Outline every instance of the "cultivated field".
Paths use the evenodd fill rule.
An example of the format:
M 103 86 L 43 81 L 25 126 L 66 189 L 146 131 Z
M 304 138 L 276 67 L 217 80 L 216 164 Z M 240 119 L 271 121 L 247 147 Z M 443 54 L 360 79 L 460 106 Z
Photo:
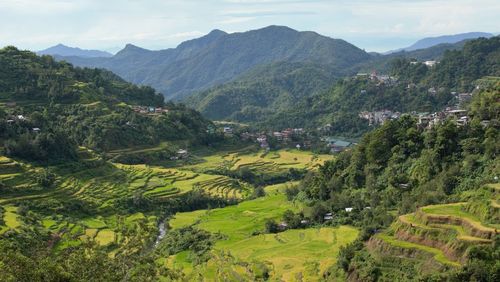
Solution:
M 178 165 L 169 166 L 129 165 L 104 161 L 91 151 L 81 147 L 78 153 L 81 159 L 79 163 L 66 163 L 49 167 L 50 171 L 55 175 L 55 182 L 48 189 L 37 184 L 35 175 L 42 172 L 44 168 L 0 156 L 0 181 L 10 188 L 3 191 L 0 200 L 0 234 L 21 228 L 25 219 L 19 208 L 23 203 L 31 205 L 34 210 L 39 209 L 39 215 L 36 219 L 41 227 L 54 235 L 55 250 L 60 250 L 89 241 L 93 241 L 109 250 L 110 254 L 124 251 L 135 242 L 154 239 L 157 234 L 158 214 L 131 213 L 115 214 L 114 210 L 127 208 L 125 200 L 140 196 L 160 201 L 165 201 L 174 197 L 178 197 L 196 189 L 210 196 L 243 200 L 249 196 L 253 189 L 252 185 L 240 180 L 223 175 L 208 170 L 228 163 L 230 169 L 246 166 L 268 173 L 271 168 L 275 171 L 285 171 L 291 167 L 311 169 L 330 156 L 315 156 L 310 153 L 293 150 L 264 154 L 260 152 L 250 152 L 246 149 L 232 152 L 206 154 L 199 158 L 194 154 L 189 158 L 195 160 L 195 164 L 186 164 L 183 159 Z M 236 220 L 241 223 L 234 231 L 235 241 L 247 237 L 254 230 L 260 230 L 267 218 L 279 218 L 285 209 L 296 209 L 292 203 L 287 202 L 283 194 L 275 192 L 284 187 L 279 185 L 267 188 L 270 192 L 268 197 L 242 203 L 236 207 L 231 207 L 227 210 L 211 210 L 208 214 L 214 218 Z M 207 211 L 196 211 L 183 218 L 180 214 L 172 226 L 189 224 L 198 219 L 197 215 L 206 215 Z M 231 228 L 231 224 L 225 224 L 217 226 L 223 231 Z M 200 224 L 206 224 L 208 229 L 219 224 L 208 221 Z M 65 205 L 73 206 L 70 210 L 62 210 Z
M 441 268 L 458 267 L 464 264 L 467 260 L 468 252 L 472 246 L 493 244 L 494 239 L 499 233 L 500 222 L 498 220 L 499 209 L 495 205 L 498 199 L 498 190 L 491 186 L 474 191 L 474 195 L 467 195 L 472 198 L 467 202 L 427 206 L 419 208 L 416 213 L 409 214 L 400 216 L 396 222 L 385 232 L 374 236 L 367 245 L 373 253 L 383 253 L 388 256 L 410 259 L 417 263 L 426 264 L 430 259 L 437 263 Z
M 282 184 L 267 187 L 268 196 L 245 202 L 238 205 L 214 210 L 178 213 L 169 223 L 173 229 L 193 224 L 202 229 L 212 232 L 220 232 L 228 237 L 216 243 L 211 259 L 207 264 L 193 268 L 187 260 L 187 253 L 181 253 L 167 259 L 167 264 L 172 267 L 181 268 L 186 272 L 196 277 L 196 273 L 212 274 L 224 272 L 230 278 L 248 278 L 245 274 L 249 268 L 259 263 L 267 264 L 272 270 L 272 278 L 290 281 L 304 279 L 308 281 L 317 280 L 327 267 L 335 263 L 338 248 L 352 241 L 357 237 L 358 231 L 352 227 L 343 226 L 336 228 L 314 228 L 291 230 L 276 234 L 257 234 L 264 230 L 264 224 L 267 219 L 279 219 L 287 209 L 298 211 L 299 207 L 287 201 L 282 191 L 288 184 Z

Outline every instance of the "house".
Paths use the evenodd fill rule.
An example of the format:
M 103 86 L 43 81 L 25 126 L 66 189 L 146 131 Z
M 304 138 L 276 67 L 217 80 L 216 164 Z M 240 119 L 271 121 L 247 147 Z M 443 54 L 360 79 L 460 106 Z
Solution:
M 14 123 L 14 120 L 10 119 L 8 119 L 7 122 L 9 124 Z
M 345 211 L 348 212 L 352 212 L 353 208 L 351 207 L 347 207 L 349 208 L 345 208 Z
M 150 106 L 149 108 L 148 106 L 148 112 L 150 113 L 154 113 L 155 111 L 155 107 Z
M 294 132 L 293 129 L 289 128 L 287 129 L 286 129 L 281 132 L 284 140 L 286 141 L 290 140 Z
M 409 187 L 409 184 L 407 183 L 402 183 L 398 184 L 399 188 L 406 189 L 410 188 Z
M 298 143 L 295 147 L 299 150 L 301 149 L 301 145 L 299 144 Z
M 309 140 L 305 140 L 303 146 L 304 144 L 304 148 L 311 148 L 312 144 L 313 143 Z
M 20 120 L 26 120 L 26 118 L 22 115 L 17 115 L 17 119 Z
M 308 224 L 310 222 L 307 220 L 301 220 L 300 223 L 304 225 Z
M 482 126 L 486 128 L 487 127 L 490 125 L 490 120 L 483 120 L 480 122 L 481 126 Z
M 40 132 L 40 128 L 32 128 L 32 131 L 36 133 Z
M 429 60 L 431 61 L 425 61 L 424 64 L 429 67 L 432 67 L 436 65 L 437 63 L 437 61 Z
M 452 117 L 456 119 L 458 119 L 464 116 L 467 116 L 467 110 L 464 110 L 457 109 L 453 110 L 449 110 L 445 112 L 447 118 L 448 117 Z
M 233 134 L 233 128 L 231 127 L 227 127 L 227 126 L 223 128 L 224 135 L 225 134 L 229 135 Z
M 294 128 L 293 131 L 294 134 L 300 135 L 304 134 L 304 129 L 302 128 Z
M 472 94 L 470 93 L 461 93 L 457 96 L 459 104 L 461 104 L 461 105 L 468 102 L 472 99 Z
M 263 135 L 260 136 L 256 138 L 257 142 L 262 143 L 267 141 L 267 136 Z
M 177 154 L 178 158 L 182 158 L 180 159 L 188 157 L 188 151 L 184 149 L 179 149 L 177 152 Z
M 332 220 L 333 219 L 333 215 L 330 211 L 330 213 L 326 213 L 324 216 L 324 220 Z
M 160 107 L 156 107 L 155 109 L 155 113 L 162 113 L 163 111 L 164 110 Z
M 332 138 L 327 138 L 326 140 L 330 148 L 332 153 L 336 153 L 341 152 L 353 146 L 354 144 L 354 143 L 347 141 L 340 140 Z
M 283 140 L 283 134 L 280 132 L 273 132 L 273 136 L 276 137 L 277 140 Z
M 463 126 L 468 124 L 469 122 L 469 117 L 467 116 L 464 116 L 460 117 L 460 118 L 456 120 L 456 124 L 459 126 Z

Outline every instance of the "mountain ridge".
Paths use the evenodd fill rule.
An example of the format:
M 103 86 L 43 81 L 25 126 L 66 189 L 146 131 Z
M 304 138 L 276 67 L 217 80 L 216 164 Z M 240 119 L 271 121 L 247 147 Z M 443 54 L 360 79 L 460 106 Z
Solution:
M 290 62 L 311 62 L 319 64 L 331 64 L 339 74 L 343 74 L 353 65 L 369 59 L 371 55 L 344 40 L 331 38 L 312 32 L 297 31 L 288 27 L 278 26 L 271 26 L 260 29 L 229 34 L 219 30 L 215 30 L 202 37 L 184 42 L 175 48 L 153 51 L 134 46 L 128 45 L 114 56 L 109 58 L 95 58 L 57 57 L 58 60 L 65 60 L 78 66 L 103 68 L 113 71 L 128 81 L 138 84 L 147 85 L 154 87 L 164 94 L 167 98 L 177 100 L 184 98 L 194 92 L 229 81 L 258 65 L 283 61 Z
M 83 49 L 76 47 L 70 47 L 60 43 L 59 44 L 37 52 L 36 53 L 40 55 L 47 55 L 70 56 L 75 56 L 87 58 L 104 57 L 111 57 L 114 55 L 106 51 L 96 50 L 91 50 Z
M 386 52 L 383 54 L 389 54 L 398 52 L 403 51 L 413 51 L 427 48 L 435 46 L 441 44 L 452 44 L 457 43 L 461 41 L 475 39 L 482 37 L 489 38 L 495 36 L 495 35 L 491 33 L 481 32 L 465 32 L 467 33 L 462 33 L 450 35 L 443 35 L 439 36 L 422 38 L 411 45 L 410 46 L 397 49 Z

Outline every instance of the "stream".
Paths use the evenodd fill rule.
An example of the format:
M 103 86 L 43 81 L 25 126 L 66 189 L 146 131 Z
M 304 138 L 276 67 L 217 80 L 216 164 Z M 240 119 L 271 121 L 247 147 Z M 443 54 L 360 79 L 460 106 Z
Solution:
M 156 248 L 159 244 L 161 240 L 165 237 L 167 229 L 166 231 L 165 221 L 161 221 L 158 226 L 159 232 L 159 233 L 155 242 L 154 247 Z

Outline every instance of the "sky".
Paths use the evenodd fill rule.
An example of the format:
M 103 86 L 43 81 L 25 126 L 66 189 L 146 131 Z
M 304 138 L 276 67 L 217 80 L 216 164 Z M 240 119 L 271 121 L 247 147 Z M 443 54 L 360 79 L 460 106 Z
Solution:
M 314 31 L 330 37 L 344 39 L 365 50 L 381 52 L 407 46 L 424 37 L 479 31 L 496 33 L 500 31 L 500 1 L 495 0 L 340 0 L 124 0 L 0 0 L 0 46 L 13 45 L 23 49 L 40 50 L 61 43 L 86 49 L 98 49 L 116 52 L 128 43 L 155 50 L 175 47 L 183 41 L 202 36 L 214 29 L 220 29 L 230 33 L 256 29 L 271 25 L 285 25 L 300 31 Z

